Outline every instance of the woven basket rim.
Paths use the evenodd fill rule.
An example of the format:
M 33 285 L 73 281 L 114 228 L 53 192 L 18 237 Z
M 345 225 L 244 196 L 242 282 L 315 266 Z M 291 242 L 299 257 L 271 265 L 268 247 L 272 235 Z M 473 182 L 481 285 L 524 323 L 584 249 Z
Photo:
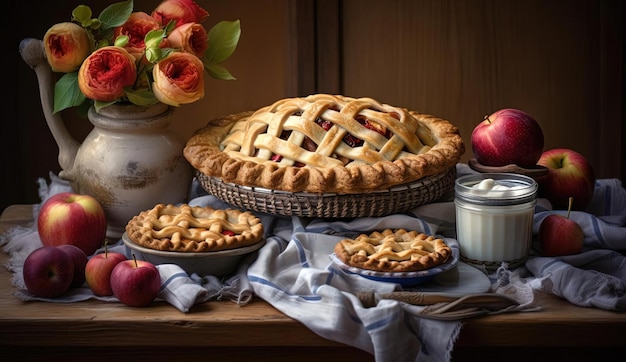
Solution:
M 365 193 L 355 194 L 292 192 L 239 185 L 225 182 L 219 178 L 206 175 L 195 169 L 196 178 L 205 191 L 226 202 L 242 209 L 283 216 L 320 217 L 325 218 L 349 218 L 371 216 L 383 216 L 406 211 L 415 207 L 441 199 L 444 195 L 453 190 L 456 177 L 456 168 L 452 167 L 444 172 L 427 177 L 411 183 L 394 186 L 386 189 L 376 190 Z

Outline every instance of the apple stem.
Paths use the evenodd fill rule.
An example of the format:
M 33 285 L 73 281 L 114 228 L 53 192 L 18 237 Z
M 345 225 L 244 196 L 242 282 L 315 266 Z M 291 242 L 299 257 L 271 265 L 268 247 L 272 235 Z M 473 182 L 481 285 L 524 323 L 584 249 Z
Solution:
M 489 115 L 485 115 L 483 119 L 483 120 L 489 122 L 487 123 L 491 123 L 490 118 L 489 120 Z
M 569 219 L 570 217 L 570 215 L 572 207 L 573 201 L 573 197 L 569 197 L 568 202 L 567 218 Z
M 136 268 L 138 267 L 138 265 L 136 257 L 134 253 L 132 253 L 132 257 Z

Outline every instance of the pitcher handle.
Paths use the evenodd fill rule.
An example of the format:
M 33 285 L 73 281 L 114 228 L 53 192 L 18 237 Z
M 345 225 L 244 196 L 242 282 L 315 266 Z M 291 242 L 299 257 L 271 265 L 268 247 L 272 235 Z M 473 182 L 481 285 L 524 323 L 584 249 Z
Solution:
M 61 168 L 67 172 L 72 169 L 76 155 L 80 145 L 68 131 L 62 118 L 60 113 L 53 114 L 54 90 L 55 81 L 52 70 L 47 61 L 42 40 L 31 38 L 25 38 L 20 43 L 19 50 L 22 58 L 31 68 L 35 70 L 38 82 L 42 107 L 47 124 L 59 148 L 58 162 Z

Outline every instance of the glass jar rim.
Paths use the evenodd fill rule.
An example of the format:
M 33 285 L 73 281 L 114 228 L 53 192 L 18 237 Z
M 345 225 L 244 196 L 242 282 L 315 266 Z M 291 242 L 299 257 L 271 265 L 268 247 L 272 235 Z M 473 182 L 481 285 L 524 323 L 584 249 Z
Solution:
M 512 173 L 477 173 L 461 176 L 455 180 L 455 197 L 457 200 L 479 205 L 499 206 L 516 205 L 536 201 L 538 186 L 537 182 L 532 178 L 524 175 Z M 509 189 L 501 190 L 478 190 L 473 187 L 485 179 L 492 179 L 498 184 L 509 187 Z

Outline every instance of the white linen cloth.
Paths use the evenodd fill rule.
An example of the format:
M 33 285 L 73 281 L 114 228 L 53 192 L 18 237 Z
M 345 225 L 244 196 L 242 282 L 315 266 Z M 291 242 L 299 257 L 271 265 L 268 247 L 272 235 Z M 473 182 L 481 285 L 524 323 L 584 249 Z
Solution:
M 365 308 L 354 294 L 360 291 L 390 292 L 402 289 L 399 285 L 379 282 L 343 273 L 332 266 L 328 255 L 341 236 L 383 227 L 404 227 L 449 238 L 455 238 L 454 204 L 450 200 L 419 207 L 406 213 L 379 218 L 364 218 L 342 221 L 312 220 L 295 217 L 290 218 L 259 215 L 266 227 L 266 245 L 241 263 L 235 274 L 223 280 L 210 276 L 188 275 L 175 265 L 159 266 L 163 284 L 159 296 L 183 312 L 188 312 L 193 305 L 213 299 L 227 298 L 244 306 L 255 294 L 282 312 L 300 322 L 322 337 L 356 347 L 373 354 L 377 361 L 449 361 L 454 342 L 462 326 L 462 320 L 439 320 L 423 317 L 426 308 L 392 300 L 381 300 L 375 307 Z M 492 283 L 491 291 L 514 297 L 520 304 L 518 311 L 532 310 L 533 290 L 541 290 L 558 295 L 575 304 L 623 311 L 626 280 L 623 255 L 612 250 L 626 250 L 626 192 L 618 179 L 597 180 L 594 198 L 586 212 L 573 212 L 572 217 L 584 227 L 585 251 L 575 257 L 547 258 L 531 255 L 525 267 L 509 270 L 505 264 L 489 277 Z M 0 245 L 11 257 L 6 267 L 14 273 L 14 283 L 19 289 L 15 296 L 24 299 L 35 299 L 24 290 L 20 267 L 26 254 L 40 243 L 35 227 L 15 227 L 0 237 Z M 222 207 L 229 205 L 203 192 L 195 182 L 189 204 Z M 71 302 L 95 297 L 86 288 L 79 288 L 62 297 L 47 302 Z M 62 182 L 51 174 L 51 186 L 41 183 L 42 202 L 53 193 L 64 191 Z M 542 218 L 552 212 L 546 200 L 538 200 L 534 222 L 535 236 Z M 463 164 L 457 166 L 459 176 L 473 171 Z M 591 287 L 598 280 L 604 281 L 603 288 Z M 116 301 L 115 297 L 99 298 L 103 300 Z M 33 210 L 36 218 L 38 206 Z
M 157 298 L 166 301 L 181 311 L 187 313 L 196 304 L 211 300 L 231 300 L 240 305 L 245 305 L 252 299 L 254 292 L 247 279 L 247 266 L 257 254 L 252 254 L 244 259 L 234 274 L 223 278 L 219 278 L 212 275 L 200 276 L 196 274 L 189 275 L 178 265 L 170 264 L 158 265 L 162 286 Z M 26 301 L 40 301 L 62 303 L 66 303 L 82 301 L 89 299 L 96 299 L 109 302 L 120 302 L 115 296 L 95 296 L 85 283 L 82 287 L 72 289 L 60 297 L 54 299 L 37 297 L 28 292 L 24 284 L 22 273 L 24 259 L 35 249 L 42 246 L 37 230 L 36 223 L 26 226 L 16 226 L 0 236 L 0 245 L 10 257 L 5 266 L 9 271 L 13 272 L 12 282 L 18 289 L 14 296 Z M 72 190 L 69 184 L 50 172 L 50 181 L 49 186 L 43 179 L 39 180 L 41 203 L 33 206 L 33 216 L 36 221 L 40 206 L 51 196 L 58 193 Z M 108 246 L 109 250 L 125 254 L 128 258 L 132 257 L 129 251 L 119 239 L 116 244 Z M 208 203 L 207 197 L 200 197 L 189 202 L 200 206 L 205 199 Z M 105 252 L 101 247 L 95 254 Z
M 320 336 L 362 349 L 373 354 L 377 361 L 415 361 L 420 354 L 423 361 L 449 361 L 451 348 L 461 327 L 461 321 L 437 321 L 416 315 L 424 308 L 390 300 L 381 300 L 376 307 L 364 308 L 355 293 L 369 291 L 387 293 L 399 289 L 395 284 L 376 282 L 354 275 L 347 275 L 333 267 L 329 258 L 334 246 L 346 232 L 369 229 L 376 227 L 402 227 L 425 231 L 421 224 L 414 218 L 402 215 L 395 215 L 384 218 L 371 218 L 357 219 L 350 223 L 342 223 L 338 229 L 329 229 L 332 223 L 312 222 L 305 226 L 297 216 L 276 226 L 274 236 L 267 238 L 266 246 L 260 250 L 259 257 L 249 268 L 248 275 L 256 294 L 287 315 L 301 322 Z

